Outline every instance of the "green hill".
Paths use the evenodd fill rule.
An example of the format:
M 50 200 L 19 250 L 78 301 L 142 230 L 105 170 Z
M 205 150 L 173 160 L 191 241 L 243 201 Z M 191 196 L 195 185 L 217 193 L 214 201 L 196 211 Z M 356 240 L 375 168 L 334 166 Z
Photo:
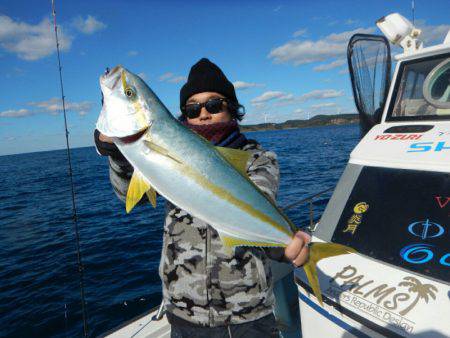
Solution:
M 271 130 L 292 129 L 310 127 L 318 126 L 335 125 L 354 124 L 359 123 L 359 118 L 357 114 L 337 114 L 335 115 L 317 115 L 308 120 L 288 120 L 284 122 L 280 123 L 266 123 L 251 125 L 241 125 L 241 130 L 244 132 L 248 131 Z

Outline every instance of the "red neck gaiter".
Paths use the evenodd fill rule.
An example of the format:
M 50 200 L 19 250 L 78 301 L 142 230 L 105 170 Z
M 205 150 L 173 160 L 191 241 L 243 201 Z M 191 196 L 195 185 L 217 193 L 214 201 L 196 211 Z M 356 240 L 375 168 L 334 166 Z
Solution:
M 228 136 L 235 131 L 239 131 L 239 127 L 237 121 L 234 119 L 228 122 L 221 122 L 212 124 L 200 125 L 194 125 L 190 124 L 186 121 L 181 122 L 189 128 L 205 138 L 214 144 L 218 144 Z

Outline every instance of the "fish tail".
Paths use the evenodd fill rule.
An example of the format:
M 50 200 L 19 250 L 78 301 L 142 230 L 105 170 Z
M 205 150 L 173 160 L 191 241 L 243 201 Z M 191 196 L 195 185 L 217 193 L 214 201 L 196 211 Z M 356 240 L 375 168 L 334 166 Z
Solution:
M 304 266 L 304 270 L 306 274 L 309 284 L 312 289 L 315 296 L 319 302 L 321 306 L 323 306 L 323 302 L 321 290 L 316 267 L 317 263 L 322 259 L 339 255 L 353 253 L 357 253 L 354 249 L 344 245 L 333 243 L 311 243 L 310 248 L 310 254 L 308 262 Z

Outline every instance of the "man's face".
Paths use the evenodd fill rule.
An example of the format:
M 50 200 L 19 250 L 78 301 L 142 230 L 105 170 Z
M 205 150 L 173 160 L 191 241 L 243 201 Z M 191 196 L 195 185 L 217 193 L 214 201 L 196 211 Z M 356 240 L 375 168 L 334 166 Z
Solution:
M 227 122 L 232 119 L 227 109 L 227 102 L 223 101 L 221 110 L 217 113 L 213 114 L 208 111 L 205 106 L 201 107 L 200 115 L 195 118 L 187 118 L 188 122 L 193 125 L 201 125 L 212 124 L 220 122 Z M 192 95 L 187 101 L 186 105 L 198 103 L 202 104 L 212 99 L 219 98 L 225 98 L 224 96 L 218 93 L 214 92 L 203 92 Z

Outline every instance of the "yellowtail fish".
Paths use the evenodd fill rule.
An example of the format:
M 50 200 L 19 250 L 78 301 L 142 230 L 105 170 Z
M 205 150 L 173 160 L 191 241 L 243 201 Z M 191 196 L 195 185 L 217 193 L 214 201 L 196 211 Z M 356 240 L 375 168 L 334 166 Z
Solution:
M 237 246 L 284 247 L 289 244 L 296 230 L 295 226 L 273 202 L 263 194 L 247 176 L 246 165 L 251 153 L 235 149 L 216 147 L 181 124 L 168 110 L 141 78 L 118 65 L 108 73 L 100 77 L 100 83 L 104 99 L 104 104 L 97 123 L 97 129 L 103 134 L 110 137 L 133 167 L 134 171 L 127 194 L 126 209 L 128 213 L 142 198 L 145 193 L 153 205 L 156 206 L 156 192 L 174 204 L 206 222 L 216 229 L 225 247 L 231 249 Z M 321 295 L 315 265 L 319 259 L 351 252 L 351 249 L 337 244 L 313 244 L 309 261 L 305 266 L 308 278 L 316 296 L 321 303 Z

